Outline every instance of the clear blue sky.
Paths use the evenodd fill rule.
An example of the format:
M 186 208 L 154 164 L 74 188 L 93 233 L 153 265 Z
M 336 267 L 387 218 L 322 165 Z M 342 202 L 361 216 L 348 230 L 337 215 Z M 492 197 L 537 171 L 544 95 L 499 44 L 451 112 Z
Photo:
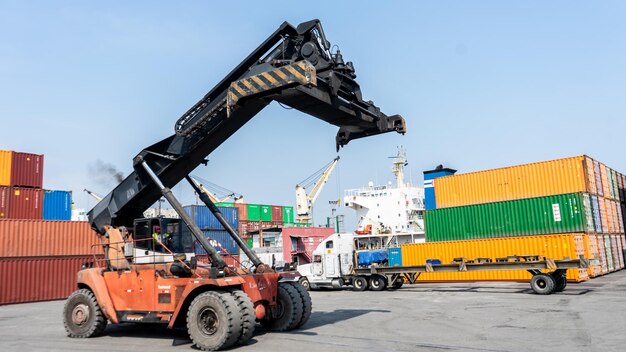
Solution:
M 626 126 L 626 7 L 622 1 L 408 1 L 402 2 L 320 1 L 302 6 L 290 1 L 237 2 L 77 1 L 1 1 L 0 10 L 0 148 L 46 154 L 45 188 L 73 190 L 77 206 L 90 208 L 95 203 L 81 192 L 85 187 L 105 195 L 114 185 L 90 175 L 89 168 L 96 160 L 110 163 L 127 175 L 132 169 L 131 160 L 141 149 L 173 133 L 174 121 L 285 20 L 294 24 L 320 17 L 329 40 L 340 47 L 345 59 L 353 61 L 366 99 L 371 99 L 387 114 L 400 113 L 406 118 L 409 132 L 404 136 L 390 134 L 354 141 L 340 152 L 340 165 L 318 201 L 317 222 L 328 213 L 328 201 L 371 180 L 381 182 L 391 180 L 389 158 L 400 144 L 407 147 L 411 179 L 421 184 L 421 172 L 442 163 L 462 172 L 583 154 L 587 154 L 622 172 L 626 172 L 624 153 Z M 303 114 L 272 104 L 210 156 L 210 164 L 195 171 L 198 175 L 245 195 L 249 203 L 294 204 L 294 185 L 334 158 L 335 127 Z M 194 200 L 190 189 L 175 190 L 187 202 Z M 350 209 L 341 209 L 348 217 L 348 229 L 355 224 Z

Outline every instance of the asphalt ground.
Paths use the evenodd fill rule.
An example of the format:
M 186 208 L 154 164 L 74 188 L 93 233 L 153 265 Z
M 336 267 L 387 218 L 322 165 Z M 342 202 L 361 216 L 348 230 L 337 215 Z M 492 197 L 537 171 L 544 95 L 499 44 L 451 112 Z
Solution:
M 286 333 L 272 333 L 264 331 L 259 325 L 248 345 L 231 348 L 232 351 L 517 351 L 626 351 L 626 270 L 578 284 L 569 284 L 564 292 L 546 296 L 534 294 L 526 283 L 484 282 L 410 285 L 396 291 L 373 292 L 333 291 L 312 291 L 313 312 L 309 321 L 302 329 Z M 64 301 L 54 301 L 0 306 L 0 351 L 195 351 L 185 331 L 170 331 L 159 326 L 125 324 L 107 327 L 104 336 L 88 339 L 74 339 L 66 337 L 61 316 Z

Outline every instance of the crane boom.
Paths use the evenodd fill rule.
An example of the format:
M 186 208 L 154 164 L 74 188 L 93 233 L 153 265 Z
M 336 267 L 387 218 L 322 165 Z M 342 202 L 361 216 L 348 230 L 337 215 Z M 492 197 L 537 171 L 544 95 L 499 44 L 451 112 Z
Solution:
M 306 192 L 304 185 L 296 185 L 296 200 L 297 222 L 302 223 L 310 223 L 312 219 L 311 218 L 313 207 L 318 197 L 328 180 L 337 163 L 340 158 L 338 155 L 326 168 L 319 177 L 308 194 Z
M 311 20 L 295 27 L 285 22 L 195 105 L 179 118 L 175 125 L 174 134 L 142 150 L 133 160 L 133 171 L 88 213 L 91 226 L 103 236 L 108 226 L 132 226 L 134 219 L 142 217 L 142 212 L 162 196 L 162 188 L 158 187 L 147 171 L 146 165 L 162 183 L 165 188 L 174 187 L 198 166 L 207 162 L 206 157 L 273 100 L 340 127 L 335 140 L 338 149 L 355 139 L 392 131 L 406 133 L 405 120 L 399 115 L 387 116 L 370 101 L 363 100 L 352 62 L 344 62 L 341 52 L 329 53 L 330 45 L 318 20 Z

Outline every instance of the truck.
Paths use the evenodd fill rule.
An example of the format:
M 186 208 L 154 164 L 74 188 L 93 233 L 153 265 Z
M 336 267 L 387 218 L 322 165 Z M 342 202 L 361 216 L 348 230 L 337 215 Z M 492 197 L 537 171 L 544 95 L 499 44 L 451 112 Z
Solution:
M 186 328 L 194 345 L 201 350 L 218 350 L 246 344 L 253 334 L 257 321 L 270 331 L 287 331 L 300 328 L 308 321 L 312 310 L 311 298 L 306 290 L 294 280 L 298 273 L 274 271 L 249 249 L 210 198 L 189 175 L 199 164 L 207 165 L 207 156 L 271 102 L 275 101 L 339 127 L 335 142 L 337 150 L 356 139 L 389 132 L 406 133 L 405 119 L 399 115 L 386 116 L 372 101 L 363 99 L 353 62 L 346 62 L 338 49 L 333 51 L 319 20 L 311 20 L 295 27 L 285 22 L 212 89 L 176 121 L 173 134 L 140 151 L 133 159 L 133 171 L 95 205 L 88 213 L 89 224 L 101 238 L 103 257 L 85 265 L 77 275 L 77 290 L 68 297 L 63 310 L 63 321 L 68 337 L 87 338 L 103 334 L 108 323 L 157 323 L 172 328 Z M 229 266 L 196 225 L 170 189 L 185 179 L 253 264 L 249 270 Z M 200 263 L 197 257 L 171 251 L 169 237 L 184 223 L 208 256 L 208 263 Z M 162 198 L 167 200 L 180 218 L 145 218 L 143 212 Z M 130 134 L 126 125 L 120 136 L 110 136 L 105 143 L 120 143 L 143 131 L 138 127 Z
M 321 242 L 313 252 L 313 261 L 309 264 L 299 265 L 297 269 L 300 275 L 299 282 L 305 289 L 332 288 L 337 289 L 351 287 L 356 291 L 395 289 L 401 288 L 405 282 L 415 284 L 420 274 L 427 272 L 453 272 L 499 270 L 527 270 L 532 276 L 530 283 L 531 288 L 535 293 L 544 295 L 563 291 L 567 286 L 566 270 L 572 268 L 585 268 L 591 265 L 590 261 L 582 256 L 578 258 L 565 258 L 557 260 L 536 255 L 510 256 L 493 261 L 489 258 L 478 258 L 470 260 L 457 257 L 453 263 L 441 263 L 436 257 L 422 265 L 404 266 L 399 263 L 390 263 L 388 252 L 398 248 L 381 248 L 380 244 L 384 244 L 383 236 L 361 236 L 350 233 L 335 233 Z

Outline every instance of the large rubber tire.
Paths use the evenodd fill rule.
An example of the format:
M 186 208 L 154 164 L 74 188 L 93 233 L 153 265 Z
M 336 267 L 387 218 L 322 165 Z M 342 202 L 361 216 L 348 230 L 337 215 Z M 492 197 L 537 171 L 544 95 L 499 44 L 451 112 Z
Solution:
M 230 347 L 240 338 L 242 331 L 242 314 L 234 297 L 229 292 L 215 291 L 201 293 L 191 302 L 187 316 L 187 326 L 190 337 L 194 344 L 199 348 L 203 350 L 218 350 Z
M 403 286 L 404 282 L 405 281 L 401 278 L 398 278 L 391 286 L 391 288 L 395 290 L 395 289 L 399 289 Z
M 546 274 L 539 274 L 533 276 L 530 282 L 531 287 L 535 293 L 543 295 L 547 295 L 553 293 L 556 285 L 554 278 L 550 275 Z
M 352 282 L 354 290 L 359 291 L 363 291 L 367 290 L 368 286 L 368 281 L 366 277 L 362 276 L 357 276 L 353 278 Z
M 562 275 L 557 275 L 559 276 L 553 276 L 553 277 L 555 281 L 555 285 L 554 292 L 561 292 L 566 288 L 567 284 L 567 280 L 566 276 Z
M 290 284 L 286 283 L 279 283 L 277 296 L 278 314 L 276 316 L 261 320 L 261 324 L 267 329 L 273 331 L 286 331 L 294 329 L 301 321 L 303 314 L 303 304 L 298 290 Z
M 243 345 L 247 343 L 249 339 L 253 336 L 255 328 L 256 322 L 256 313 L 254 308 L 253 303 L 249 296 L 244 292 L 240 290 L 234 290 L 230 292 L 237 303 L 239 309 L 242 315 L 242 323 L 241 334 L 239 338 L 236 342 L 238 344 Z
M 311 315 L 312 309 L 312 301 L 309 293 L 305 287 L 299 283 L 293 282 L 286 282 L 293 286 L 298 292 L 300 296 L 302 302 L 303 312 L 300 321 L 296 324 L 295 328 L 298 328 L 304 325 L 309 319 Z
M 104 315 L 98 304 L 94 294 L 88 289 L 79 289 L 69 296 L 64 306 L 63 315 L 64 325 L 69 337 L 78 338 L 88 338 L 98 336 L 105 330 L 107 323 L 107 319 Z
M 308 291 L 309 290 L 311 289 L 309 280 L 305 277 L 301 277 L 299 280 L 299 284 Z
M 373 275 L 370 277 L 369 284 L 370 290 L 375 291 L 381 291 L 385 289 L 386 289 L 387 283 L 387 282 L 386 278 L 380 275 Z

